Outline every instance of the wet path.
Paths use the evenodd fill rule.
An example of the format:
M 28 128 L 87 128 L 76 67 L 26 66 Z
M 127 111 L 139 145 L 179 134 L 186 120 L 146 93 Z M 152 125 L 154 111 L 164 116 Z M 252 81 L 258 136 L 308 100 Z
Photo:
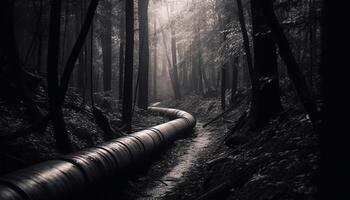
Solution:
M 210 142 L 210 133 L 202 127 L 202 123 L 198 123 L 196 129 L 196 138 L 190 138 L 189 141 L 183 141 L 189 143 L 181 148 L 177 151 L 184 151 L 184 154 L 180 155 L 177 159 L 177 163 L 169 169 L 163 169 L 169 171 L 165 175 L 160 178 L 155 185 L 151 185 L 151 187 L 147 188 L 145 192 L 146 196 L 149 196 L 153 198 L 160 199 L 164 198 L 167 193 L 171 193 L 174 188 L 186 178 L 183 177 L 190 174 L 188 173 L 198 163 L 199 159 L 208 146 Z M 141 197 L 140 199 L 145 199 Z M 173 151 L 176 151 L 174 148 Z
M 202 128 L 203 123 L 197 122 L 195 130 L 189 137 L 176 141 L 173 146 L 169 147 L 154 163 L 153 162 L 145 174 L 134 180 L 129 181 L 129 185 L 124 192 L 122 199 L 168 199 L 168 195 L 172 195 L 177 193 L 180 186 L 183 182 L 189 179 L 193 172 L 199 168 L 205 161 L 212 150 L 212 132 L 205 128 Z

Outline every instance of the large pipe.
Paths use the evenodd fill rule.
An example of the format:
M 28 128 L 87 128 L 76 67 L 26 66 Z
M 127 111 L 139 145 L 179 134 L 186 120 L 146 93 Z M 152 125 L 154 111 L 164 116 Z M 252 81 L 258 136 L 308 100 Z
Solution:
M 163 146 L 175 140 L 182 134 L 194 128 L 196 121 L 194 117 L 190 114 L 181 110 L 155 107 L 149 107 L 150 111 L 161 114 L 174 119 L 166 123 L 113 140 L 91 148 L 86 149 L 52 160 L 40 163 L 35 165 L 0 177 L 0 200 L 51 200 L 74 199 L 80 199 L 82 193 L 88 193 L 89 188 L 96 186 L 121 172 L 125 172 L 129 167 L 156 151 Z

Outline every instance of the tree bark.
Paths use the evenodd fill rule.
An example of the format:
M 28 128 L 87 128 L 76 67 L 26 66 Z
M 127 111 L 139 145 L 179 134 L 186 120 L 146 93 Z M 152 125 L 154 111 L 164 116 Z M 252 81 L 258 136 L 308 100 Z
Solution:
M 225 62 L 221 67 L 221 107 L 224 111 L 226 107 L 226 72 L 228 68 L 228 64 L 226 60 Z M 222 38 L 222 42 L 225 43 L 227 38 L 226 39 L 227 34 L 225 31 L 226 23 L 227 25 L 227 20 L 224 19 L 223 20 L 221 15 L 219 15 L 219 22 L 221 27 L 221 31 L 225 32 L 224 33 Z
M 236 58 L 233 58 L 232 69 L 232 77 L 231 94 L 231 101 L 230 103 L 232 106 L 235 101 L 235 98 L 237 90 L 238 84 L 238 57 L 234 57 Z
M 173 90 L 175 99 L 178 95 L 178 88 L 176 86 L 175 82 L 174 73 L 171 66 L 172 66 L 172 64 L 168 51 L 167 43 L 166 42 L 166 38 L 164 30 L 162 32 L 163 47 L 164 46 L 166 56 L 166 60 L 168 64 L 168 70 L 169 76 Z M 164 66 L 163 69 L 162 73 L 164 76 L 164 72 L 166 72 L 166 68 Z
M 104 90 L 105 92 L 110 91 L 111 91 L 111 86 L 112 66 L 112 15 L 112 5 L 110 1 L 108 0 L 104 0 L 104 8 L 105 12 L 103 18 L 104 23 L 102 41 L 102 45 L 103 65 L 103 72 Z
M 49 44 L 47 62 L 47 72 L 48 90 L 49 104 L 49 108 L 51 115 L 52 123 L 55 136 L 56 140 L 56 145 L 58 149 L 64 153 L 70 152 L 73 150 L 70 141 L 65 125 L 61 103 L 59 101 L 60 98 L 58 76 L 59 47 L 60 37 L 60 28 L 61 0 L 53 0 L 51 4 L 50 24 L 49 39 Z
M 226 74 L 227 64 L 224 64 L 221 69 L 221 107 L 224 111 L 226 107 Z
M 175 86 L 174 85 L 175 91 L 175 98 L 177 99 L 181 99 L 181 95 L 179 86 L 178 75 L 177 62 L 176 45 L 176 40 L 175 33 L 173 25 L 172 24 L 171 31 L 171 43 L 172 61 L 172 73 L 174 78 L 174 82 Z
M 268 25 L 262 9 L 261 0 L 251 0 L 252 25 L 253 29 L 254 59 L 254 70 L 259 82 L 259 88 L 252 97 L 252 104 L 251 115 L 254 121 L 252 126 L 260 127 L 283 110 L 280 99 L 280 95 L 279 80 L 275 44 L 273 40 L 271 32 L 267 25 Z
M 85 103 L 85 84 L 84 75 L 86 70 L 85 67 L 85 58 L 84 60 L 85 54 L 85 50 L 83 47 L 79 54 L 78 61 L 79 63 L 77 71 L 77 86 L 80 93 L 83 97 Z M 78 37 L 83 23 L 83 20 L 85 12 L 84 5 L 84 1 L 82 0 L 80 0 L 79 4 L 80 8 L 79 15 L 79 18 L 77 13 L 76 18 L 76 27 L 75 29 L 76 37 Z
M 119 101 L 122 102 L 123 98 L 123 94 L 124 74 L 125 60 L 124 56 L 125 52 L 125 21 L 124 2 L 122 2 L 121 10 L 122 8 L 120 23 L 119 35 L 120 39 L 119 56 Z M 125 0 L 121 0 L 123 1 Z
M 43 35 L 42 31 L 43 13 L 43 0 L 40 0 L 39 17 L 38 24 L 39 28 L 38 35 L 38 45 L 37 58 L 36 69 L 39 74 L 43 73 L 42 72 L 42 57 Z
M 14 2 L 11 0 L 5 0 L 2 4 L 0 8 L 0 26 L 4 29 L 0 31 L 0 59 L 1 64 L 0 69 L 0 84 L 0 89 L 4 89 L 1 95 L 3 95 L 11 101 L 19 96 L 28 110 L 34 122 L 39 121 L 43 117 L 38 108 L 33 100 L 32 95 L 30 90 L 27 86 L 25 82 L 25 72 L 22 67 L 22 63 L 20 61 L 19 54 L 15 37 L 14 28 Z M 15 91 L 14 93 L 13 88 Z
M 91 0 L 88 9 L 86 16 L 79 35 L 77 40 L 74 45 L 65 67 L 60 83 L 60 87 L 59 104 L 63 104 L 68 87 L 70 78 L 73 71 L 78 57 L 81 50 L 84 45 L 87 36 L 89 32 L 90 26 L 93 20 L 95 13 L 99 0 Z
M 170 24 L 171 40 L 171 44 L 172 62 L 172 70 L 173 82 L 174 86 L 173 87 L 174 89 L 175 99 L 181 99 L 181 94 L 179 84 L 178 75 L 177 56 L 176 44 L 175 27 L 175 21 L 171 21 Z M 168 3 L 167 5 L 168 19 L 170 19 L 170 13 L 169 9 L 173 10 L 173 7 L 169 8 L 169 7 Z M 167 1 L 165 2 L 167 3 Z
M 253 92 L 258 90 L 258 81 L 253 68 L 252 58 L 250 50 L 249 39 L 245 23 L 244 14 L 241 0 L 237 0 L 238 11 L 238 15 L 240 24 L 241 30 L 242 33 L 245 52 L 247 65 Z
M 153 73 L 152 79 L 153 81 L 153 99 L 156 100 L 157 98 L 157 70 L 158 66 L 157 57 L 157 48 L 158 44 L 157 31 L 157 20 L 155 20 L 154 23 L 154 50 Z
M 308 89 L 306 81 L 292 52 L 287 39 L 279 22 L 274 12 L 273 8 L 273 4 L 272 0 L 264 0 L 261 4 L 264 11 L 264 14 L 272 31 L 273 36 L 275 41 L 278 46 L 280 55 L 287 67 L 287 71 L 296 89 L 298 95 L 306 111 L 309 115 L 312 122 L 316 125 L 318 122 L 319 117 L 317 107 L 312 97 L 309 89 Z
M 126 125 L 126 128 L 130 134 L 131 130 L 132 114 L 132 110 L 133 80 L 133 61 L 134 39 L 134 2 L 132 1 L 127 0 L 126 2 L 125 0 L 125 15 L 126 21 L 125 19 L 126 27 L 126 33 L 125 60 L 125 69 L 124 80 L 123 99 L 122 120 L 124 125 Z
M 139 7 L 138 12 L 139 10 L 139 45 L 140 43 L 139 52 L 139 71 L 140 75 L 139 79 L 138 102 L 138 107 L 146 110 L 148 107 L 148 91 L 148 87 L 149 63 L 149 43 L 148 16 L 148 5 L 149 1 L 147 0 L 139 0 L 138 3 Z

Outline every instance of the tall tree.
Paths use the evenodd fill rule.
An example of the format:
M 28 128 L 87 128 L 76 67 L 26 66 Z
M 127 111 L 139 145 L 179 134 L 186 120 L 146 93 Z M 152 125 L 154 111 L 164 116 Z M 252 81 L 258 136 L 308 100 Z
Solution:
M 86 68 L 86 61 L 85 56 L 86 58 L 86 53 L 85 48 L 81 48 L 83 49 L 79 52 L 79 56 L 78 58 L 79 62 L 77 78 L 77 85 L 80 93 L 83 97 L 84 102 L 85 102 L 86 86 L 85 80 Z M 77 20 L 76 27 L 76 34 L 79 35 L 81 29 L 83 24 L 84 16 L 86 13 L 85 6 L 85 2 L 84 0 L 80 0 L 79 3 L 79 8 L 80 8 L 76 16 Z
M 103 21 L 103 26 L 104 24 L 103 30 L 103 34 L 101 38 L 102 40 L 101 44 L 102 44 L 103 63 L 104 69 L 103 67 L 103 71 L 104 91 L 110 91 L 111 89 L 112 66 L 112 3 L 108 0 L 103 0 L 104 4 L 103 12 L 104 10 Z
M 99 0 L 91 0 L 82 26 L 80 32 L 76 41 L 67 60 L 64 70 L 63 74 L 60 80 L 60 91 L 59 100 L 60 104 L 63 104 L 68 87 L 70 78 L 75 66 L 75 64 L 80 53 L 85 43 L 86 38 L 89 32 L 90 27 L 94 18 L 95 12 L 98 5 Z
M 157 20 L 154 20 L 154 38 L 154 44 L 153 67 L 152 79 L 153 83 L 153 99 L 156 100 L 157 98 L 157 71 L 158 65 L 157 54 L 158 46 L 157 29 Z
M 173 79 L 173 84 L 175 99 L 179 99 L 181 98 L 181 94 L 179 85 L 178 74 L 177 52 L 176 43 L 175 26 L 175 22 L 173 19 L 170 23 L 171 41 L 171 47 L 172 65 L 171 72 Z M 173 5 L 172 3 L 169 9 L 169 5 L 167 1 L 165 1 L 167 4 L 168 19 L 170 19 L 171 12 L 174 10 Z
M 221 108 L 224 110 L 226 107 L 226 72 L 228 69 L 228 62 L 226 61 L 224 61 L 223 66 L 222 64 L 220 72 L 221 74 Z M 227 23 L 227 17 L 219 14 L 219 22 L 222 33 L 223 31 L 222 43 L 224 43 L 225 45 L 227 38 L 227 32 L 225 31 Z
M 43 28 L 42 24 L 43 20 L 43 16 L 44 4 L 43 0 L 40 0 L 39 7 L 38 25 L 39 26 L 37 34 L 38 34 L 38 42 L 37 59 L 37 64 L 36 62 L 37 68 L 37 70 L 40 74 L 42 71 L 42 57 L 43 39 L 43 32 L 42 34 Z
M 162 28 L 162 40 L 165 51 L 165 56 L 166 54 L 164 61 L 167 61 L 167 63 L 166 67 L 163 64 L 162 74 L 165 74 L 165 72 L 168 71 L 169 76 L 173 90 L 175 99 L 179 99 L 179 88 L 177 86 L 174 75 L 174 72 L 172 68 L 172 63 L 168 51 L 168 47 L 166 41 L 166 37 L 165 32 Z M 167 66 L 168 70 L 166 70 L 166 69 Z
M 42 116 L 35 103 L 31 95 L 30 90 L 25 82 L 28 77 L 30 78 L 29 74 L 25 72 L 20 61 L 18 49 L 14 31 L 14 1 L 10 0 L 6 0 L 1 3 L 0 12 L 0 26 L 4 29 L 0 33 L 0 63 L 1 61 L 0 70 L 0 86 L 2 90 L 2 95 L 6 98 L 11 98 L 8 100 L 12 101 L 14 96 L 16 100 L 19 95 L 19 100 L 23 100 L 24 103 L 32 117 L 34 122 L 40 120 Z M 12 91 L 15 90 L 16 92 Z
M 267 20 L 268 24 L 271 29 L 273 37 L 278 47 L 280 56 L 286 64 L 288 74 L 294 85 L 298 95 L 306 111 L 309 115 L 314 124 L 318 124 L 319 117 L 317 107 L 313 99 L 310 91 L 308 87 L 305 79 L 293 54 L 283 30 L 274 12 L 273 5 L 273 0 L 263 0 L 261 4 L 263 9 L 263 13 Z
M 245 52 L 245 56 L 248 69 L 249 77 L 250 75 L 250 80 L 252 87 L 253 93 L 258 90 L 258 81 L 253 68 L 252 58 L 250 50 L 249 38 L 248 35 L 245 21 L 243 8 L 242 6 L 242 2 L 241 0 L 237 0 L 238 14 L 241 30 L 243 38 L 243 44 Z
M 278 71 L 276 55 L 276 48 L 272 36 L 262 9 L 261 0 L 251 0 L 251 8 L 252 18 L 254 55 L 254 70 L 259 81 L 259 88 L 253 96 L 251 113 L 254 121 L 254 126 L 258 126 L 258 127 L 262 125 L 282 111 L 282 108 L 280 98 L 280 93 L 278 75 Z
M 124 0 L 121 0 L 121 10 L 122 10 L 120 14 L 120 22 L 119 35 L 120 39 L 119 54 L 119 85 L 118 83 L 119 89 L 118 87 L 119 91 L 119 101 L 122 101 L 123 99 L 123 95 L 124 79 L 125 57 L 124 59 L 125 50 L 125 5 Z
M 125 14 L 126 34 L 125 43 L 125 67 L 124 80 L 123 99 L 122 120 L 124 125 L 126 125 L 126 128 L 130 133 L 131 129 L 132 116 L 133 82 L 133 61 L 134 39 L 134 2 L 132 1 L 126 0 L 125 3 Z
M 231 94 L 231 98 L 230 103 L 232 106 L 235 101 L 235 98 L 238 86 L 238 63 L 239 65 L 238 57 L 234 57 L 231 62 L 232 62 L 232 77 Z
M 49 108 L 50 112 L 55 136 L 56 140 L 56 145 L 59 150 L 65 153 L 72 151 L 72 146 L 67 132 L 65 126 L 61 104 L 59 100 L 60 98 L 58 75 L 59 46 L 60 38 L 60 28 L 61 0 L 52 0 L 51 5 L 50 23 L 49 40 L 48 54 L 47 61 L 47 76 L 48 86 Z
M 149 0 L 140 0 L 138 1 L 139 23 L 139 46 L 140 44 L 139 51 L 139 72 L 140 76 L 139 79 L 138 102 L 138 107 L 143 109 L 147 109 L 148 107 L 148 91 L 149 63 L 149 41 L 148 18 L 148 6 Z
M 50 116 L 52 120 L 57 146 L 62 152 L 69 152 L 73 150 L 66 130 L 63 116 L 62 107 L 68 87 L 70 78 L 75 66 L 76 61 L 83 46 L 95 13 L 98 4 L 98 0 L 91 0 L 88 9 L 86 17 L 77 40 L 74 45 L 69 57 L 59 84 L 58 68 L 60 29 L 61 0 L 52 0 L 51 7 L 49 41 L 49 45 L 47 62 L 47 68 L 48 90 L 49 96 Z
M 224 110 L 226 107 L 226 75 L 227 67 L 227 63 L 225 63 L 221 68 L 221 108 Z

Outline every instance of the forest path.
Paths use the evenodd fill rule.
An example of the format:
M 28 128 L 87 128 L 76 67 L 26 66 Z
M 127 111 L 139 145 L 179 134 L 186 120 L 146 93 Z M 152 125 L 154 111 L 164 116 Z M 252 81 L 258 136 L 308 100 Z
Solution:
M 202 128 L 203 123 L 197 123 L 195 131 L 195 137 L 185 139 L 178 141 L 174 148 L 173 148 L 164 155 L 162 160 L 161 160 L 152 167 L 149 172 L 150 175 L 160 169 L 166 173 L 159 178 L 153 177 L 148 177 L 155 180 L 148 182 L 146 187 L 143 191 L 146 197 L 151 197 L 153 198 L 160 199 L 165 198 L 168 193 L 172 193 L 174 189 L 181 183 L 186 180 L 186 176 L 189 176 L 191 171 L 201 164 L 200 161 L 202 157 L 209 153 L 211 145 L 211 133 L 208 129 Z M 168 163 L 170 159 L 174 163 L 168 164 Z M 140 197 L 137 199 L 144 199 L 145 197 Z M 167 166 L 164 168 L 161 166 Z M 146 177 L 141 178 L 145 179 Z
M 178 199 L 181 195 L 180 199 L 188 199 L 191 195 L 191 189 L 192 190 L 202 186 L 205 180 L 204 168 L 207 167 L 207 163 L 214 159 L 213 157 L 219 146 L 223 146 L 224 130 L 227 126 L 217 127 L 212 127 L 210 126 L 203 128 L 204 121 L 199 120 L 192 134 L 185 138 L 175 141 L 173 145 L 166 149 L 155 161 L 151 163 L 147 171 L 143 174 L 128 182 L 128 186 L 124 189 L 118 199 Z
M 233 122 L 237 120 L 245 109 L 244 104 L 238 106 L 222 118 L 219 119 L 204 128 L 202 126 L 222 112 L 219 101 L 211 98 L 201 99 L 196 96 L 192 96 L 182 102 L 178 103 L 170 101 L 158 103 L 154 106 L 177 108 L 188 112 L 194 115 L 197 119 L 197 123 L 192 133 L 174 142 L 163 150 L 157 155 L 149 160 L 148 165 L 137 171 L 133 171 L 131 177 L 125 177 L 128 179 L 117 185 L 113 185 L 108 191 L 105 200 L 112 200 L 121 199 L 125 200 L 146 199 L 168 199 L 172 200 L 187 199 L 195 199 L 205 191 L 206 181 L 211 175 L 207 173 L 212 163 L 223 156 L 222 152 L 229 149 L 224 143 L 227 133 Z

